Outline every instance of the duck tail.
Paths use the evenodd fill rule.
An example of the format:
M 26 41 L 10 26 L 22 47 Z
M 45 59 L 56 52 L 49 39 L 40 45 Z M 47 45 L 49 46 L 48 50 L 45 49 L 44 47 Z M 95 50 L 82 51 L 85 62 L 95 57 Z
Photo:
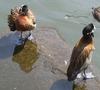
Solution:
M 67 73 L 68 81 L 74 81 L 76 79 L 77 75 L 77 74 L 68 75 Z
M 79 72 L 70 67 L 69 67 L 67 71 L 68 82 L 69 81 L 71 81 L 75 80 Z

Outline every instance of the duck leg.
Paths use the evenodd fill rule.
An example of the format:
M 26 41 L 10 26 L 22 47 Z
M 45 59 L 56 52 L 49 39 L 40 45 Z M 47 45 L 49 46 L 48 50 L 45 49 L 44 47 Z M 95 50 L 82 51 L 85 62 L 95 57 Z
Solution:
M 36 38 L 34 36 L 33 38 L 32 31 L 29 31 L 28 39 L 31 40 L 37 41 L 36 40 Z
M 22 45 L 23 43 L 24 39 L 23 41 L 23 36 L 22 35 L 23 33 L 22 30 L 20 36 L 19 41 Z
M 87 78 L 86 73 L 86 69 L 83 70 L 83 74 L 82 77 L 83 75 L 83 80 L 86 80 Z
M 22 39 L 22 30 L 21 32 L 20 39 Z
M 95 77 L 92 72 L 90 72 L 86 73 L 86 69 L 84 69 L 83 72 L 83 80 L 92 79 Z
M 22 33 L 24 32 L 21 31 L 18 39 L 16 43 L 18 45 L 22 45 L 24 40 L 23 41 Z

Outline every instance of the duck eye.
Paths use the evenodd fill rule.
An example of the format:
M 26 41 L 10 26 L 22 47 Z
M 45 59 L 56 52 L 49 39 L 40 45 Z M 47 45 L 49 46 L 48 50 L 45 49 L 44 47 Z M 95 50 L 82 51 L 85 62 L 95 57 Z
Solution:
M 36 22 L 33 22 L 33 24 L 36 24 Z
M 88 36 L 90 33 L 87 33 Z

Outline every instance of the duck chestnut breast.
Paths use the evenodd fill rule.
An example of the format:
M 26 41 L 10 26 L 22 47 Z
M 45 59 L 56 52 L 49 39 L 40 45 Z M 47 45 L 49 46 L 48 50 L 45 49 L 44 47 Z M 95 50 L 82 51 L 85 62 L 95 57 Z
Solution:
M 35 28 L 34 23 L 33 25 L 33 21 L 30 17 L 29 19 L 28 16 L 20 16 L 22 15 L 18 16 L 15 22 L 17 30 L 20 31 L 28 31 L 29 29 L 29 31 Z

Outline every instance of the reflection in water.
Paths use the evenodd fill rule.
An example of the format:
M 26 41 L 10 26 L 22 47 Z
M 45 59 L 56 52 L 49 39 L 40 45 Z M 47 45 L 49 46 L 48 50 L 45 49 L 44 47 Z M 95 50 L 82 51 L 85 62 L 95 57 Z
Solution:
M 19 65 L 21 69 L 22 70 L 27 73 L 31 71 L 32 69 L 32 67 L 35 62 L 38 58 L 38 54 L 39 55 L 37 51 L 37 44 L 32 42 L 32 41 L 27 40 L 24 45 L 19 45 L 15 47 L 13 55 L 13 61 L 19 64 Z

